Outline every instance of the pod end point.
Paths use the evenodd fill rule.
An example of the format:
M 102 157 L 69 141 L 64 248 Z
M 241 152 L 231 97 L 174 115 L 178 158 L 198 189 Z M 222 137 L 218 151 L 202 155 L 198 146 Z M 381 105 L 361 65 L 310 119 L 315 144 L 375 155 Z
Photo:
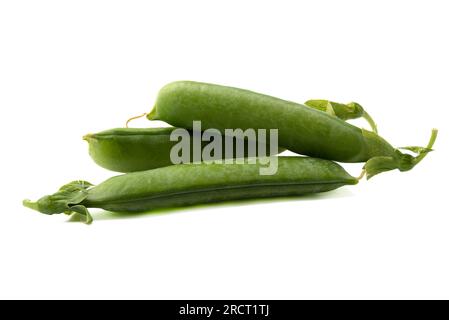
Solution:
M 38 211 L 39 211 L 38 204 L 37 202 L 34 202 L 28 199 L 26 199 L 22 201 L 23 206 L 24 206 L 31 209 Z

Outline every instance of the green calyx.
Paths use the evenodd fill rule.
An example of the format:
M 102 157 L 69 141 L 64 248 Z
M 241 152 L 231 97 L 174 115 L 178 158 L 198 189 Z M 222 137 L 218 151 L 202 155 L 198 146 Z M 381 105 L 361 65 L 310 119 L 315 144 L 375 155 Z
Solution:
M 374 157 L 368 160 L 364 167 L 365 172 L 366 170 L 367 180 L 378 174 L 387 171 L 397 169 L 401 171 L 408 171 L 415 167 L 418 163 L 424 159 L 429 152 L 433 151 L 432 148 L 436 140 L 438 131 L 437 129 L 433 129 L 431 136 L 428 143 L 426 147 L 418 147 L 416 146 L 404 147 L 396 149 L 393 156 L 384 156 Z M 416 154 L 416 157 L 411 155 L 402 153 L 399 149 L 406 150 L 410 151 Z
M 81 216 L 86 224 L 90 224 L 92 222 L 92 218 L 86 207 L 80 204 L 87 196 L 87 190 L 94 185 L 86 181 L 76 180 L 78 181 L 73 181 L 63 186 L 55 193 L 51 195 L 47 195 L 34 202 L 27 199 L 23 201 L 23 205 L 29 208 L 48 215 L 64 213 L 67 214 L 71 214 L 75 213 Z
M 345 104 L 334 102 L 327 100 L 309 100 L 305 102 L 306 106 L 325 112 L 331 115 L 335 116 L 344 121 L 354 119 L 360 118 L 364 118 L 369 124 L 373 132 L 377 133 L 377 126 L 374 121 L 371 117 L 364 109 L 361 105 L 355 102 L 352 102 Z

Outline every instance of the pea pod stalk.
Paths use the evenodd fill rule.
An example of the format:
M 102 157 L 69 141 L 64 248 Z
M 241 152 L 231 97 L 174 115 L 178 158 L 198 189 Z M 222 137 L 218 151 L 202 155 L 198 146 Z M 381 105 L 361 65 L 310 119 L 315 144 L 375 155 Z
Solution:
M 374 120 L 369 114 L 360 104 L 355 102 L 351 102 L 346 104 L 339 103 L 327 100 L 307 100 L 304 104 L 309 107 L 322 111 L 335 116 L 342 120 L 350 120 L 355 119 L 362 118 L 366 120 L 370 126 L 373 132 L 378 133 L 377 126 Z

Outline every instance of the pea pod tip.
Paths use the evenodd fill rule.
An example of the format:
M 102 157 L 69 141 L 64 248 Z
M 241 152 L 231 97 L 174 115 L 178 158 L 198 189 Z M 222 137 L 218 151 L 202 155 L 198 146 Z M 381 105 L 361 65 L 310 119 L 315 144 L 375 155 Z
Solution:
M 89 140 L 93 139 L 94 136 L 95 135 L 90 133 L 85 135 L 81 138 L 86 141 L 91 141 Z
M 28 199 L 24 199 L 22 202 L 23 206 L 24 206 L 31 209 L 38 211 L 39 211 L 38 204 L 37 202 L 32 201 Z

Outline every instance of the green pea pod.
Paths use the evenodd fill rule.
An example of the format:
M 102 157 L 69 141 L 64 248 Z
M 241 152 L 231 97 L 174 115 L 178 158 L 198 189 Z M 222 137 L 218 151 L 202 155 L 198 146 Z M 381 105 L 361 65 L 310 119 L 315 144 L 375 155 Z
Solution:
M 377 134 L 354 126 L 334 116 L 307 106 L 265 95 L 241 89 L 210 84 L 187 81 L 181 81 L 168 84 L 160 90 L 154 109 L 146 116 L 150 120 L 161 120 L 178 127 L 191 128 L 194 120 L 200 120 L 203 129 L 215 128 L 223 132 L 226 128 L 257 129 L 279 129 L 279 146 L 297 153 L 313 157 L 343 162 L 367 162 L 365 167 L 368 178 L 385 171 L 396 169 L 403 171 L 411 170 L 428 152 L 421 152 L 415 157 L 402 153 Z M 438 132 L 434 129 L 427 149 L 431 149 Z
M 89 153 L 92 159 L 100 166 L 106 169 L 122 173 L 147 170 L 172 165 L 170 154 L 172 149 L 179 141 L 171 141 L 170 137 L 172 133 L 176 128 L 171 127 L 169 128 L 118 128 L 87 135 L 83 137 L 89 144 Z M 209 156 L 208 160 L 215 160 L 227 158 L 225 147 L 228 142 L 233 148 L 233 154 L 228 156 L 231 158 L 239 157 L 236 150 L 237 143 L 242 143 L 244 150 L 244 157 L 248 157 L 249 143 L 248 139 L 236 139 L 233 137 L 221 136 L 222 150 L 221 154 L 211 158 Z M 270 155 L 274 155 L 284 150 L 277 150 L 271 151 L 269 143 L 269 139 L 262 141 L 265 150 Z M 189 162 L 193 162 L 193 144 L 190 144 Z M 201 141 L 202 152 L 209 142 Z M 259 141 L 255 139 L 254 143 L 256 153 Z
M 343 120 L 349 120 L 354 119 L 363 118 L 367 121 L 371 128 L 373 132 L 378 133 L 376 124 L 372 118 L 361 105 L 355 102 L 351 102 L 347 104 L 338 103 L 327 100 L 309 100 L 304 103 L 305 105 L 330 114 L 335 116 Z
M 82 138 L 87 141 L 89 145 L 89 154 L 96 164 L 106 169 L 119 172 L 126 172 L 141 171 L 166 166 L 171 164 L 170 157 L 170 149 L 177 143 L 170 141 L 170 135 L 174 128 L 157 128 L 145 129 L 123 128 L 119 128 L 86 135 Z
M 249 158 L 243 163 L 235 163 L 229 164 L 224 161 L 211 163 L 196 163 L 176 165 L 150 170 L 125 174 L 113 177 L 96 186 L 84 181 L 74 181 L 62 187 L 59 191 L 52 195 L 45 196 L 35 202 L 24 200 L 23 204 L 27 207 L 48 215 L 63 213 L 70 214 L 75 213 L 81 216 L 85 222 L 89 223 L 93 220 L 87 208 L 100 208 L 115 212 L 140 212 L 160 208 L 186 206 L 196 204 L 243 199 L 297 196 L 305 194 L 329 191 L 345 185 L 357 184 L 358 180 L 350 175 L 339 165 L 331 161 L 319 159 L 299 157 L 274 157 L 262 159 L 276 161 L 278 170 L 273 175 L 261 175 L 259 171 L 269 163 L 256 158 L 253 164 Z

